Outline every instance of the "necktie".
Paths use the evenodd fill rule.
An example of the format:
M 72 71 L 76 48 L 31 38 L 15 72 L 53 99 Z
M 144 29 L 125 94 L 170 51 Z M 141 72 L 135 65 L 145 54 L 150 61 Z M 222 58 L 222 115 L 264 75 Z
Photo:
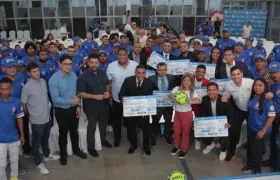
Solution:
M 168 59 L 168 55 L 165 55 L 165 58 Z
M 137 90 L 139 91 L 141 86 L 141 82 L 139 81 L 137 81 Z
M 161 78 L 162 83 L 161 84 L 161 90 L 167 90 L 167 86 L 165 82 L 165 79 L 163 78 Z

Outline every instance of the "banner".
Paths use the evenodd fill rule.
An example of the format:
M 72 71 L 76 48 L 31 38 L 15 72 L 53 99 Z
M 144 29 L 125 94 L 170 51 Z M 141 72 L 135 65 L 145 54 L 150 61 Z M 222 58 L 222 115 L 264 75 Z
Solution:
M 257 38 L 264 38 L 266 29 L 268 11 L 266 10 L 248 10 L 232 9 L 228 9 L 224 11 L 224 17 L 223 15 L 224 21 L 223 28 L 228 28 L 231 32 L 231 36 L 242 37 L 242 33 L 243 27 L 249 20 L 253 29 L 253 36 Z

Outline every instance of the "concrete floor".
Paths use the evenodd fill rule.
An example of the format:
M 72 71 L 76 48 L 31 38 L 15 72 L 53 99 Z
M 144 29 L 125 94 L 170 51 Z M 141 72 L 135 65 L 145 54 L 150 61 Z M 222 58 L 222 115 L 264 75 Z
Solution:
M 22 163 L 27 171 L 26 175 L 21 178 L 24 180 L 166 180 L 170 172 L 175 171 L 180 171 L 189 175 L 188 180 L 194 179 L 220 177 L 228 176 L 243 175 L 243 174 L 240 170 L 243 166 L 243 161 L 245 158 L 245 149 L 239 148 L 237 157 L 233 159 L 230 163 L 226 163 L 219 160 L 218 157 L 219 150 L 215 149 L 207 155 L 202 154 L 202 148 L 200 151 L 196 151 L 192 143 L 190 147 L 189 152 L 185 160 L 181 161 L 177 157 L 170 154 L 171 146 L 167 145 L 162 139 L 159 139 L 157 146 L 152 149 L 152 156 L 146 156 L 143 152 L 140 144 L 138 150 L 132 155 L 128 155 L 127 152 L 129 144 L 124 134 L 120 148 L 104 149 L 100 152 L 100 158 L 94 158 L 89 155 L 87 160 L 82 160 L 75 156 L 69 156 L 67 166 L 61 166 L 59 161 L 47 162 L 45 164 L 50 171 L 50 175 L 42 175 L 36 171 L 32 158 L 22 158 Z M 112 134 L 108 134 L 108 140 L 112 143 Z M 264 172 L 271 171 L 268 169 L 263 169 Z

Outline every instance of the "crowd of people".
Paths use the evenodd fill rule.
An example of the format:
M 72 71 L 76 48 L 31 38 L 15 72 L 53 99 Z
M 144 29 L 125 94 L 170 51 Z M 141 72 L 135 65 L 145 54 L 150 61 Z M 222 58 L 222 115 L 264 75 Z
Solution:
M 194 113 L 196 117 L 227 116 L 228 121 L 225 125 L 229 133 L 229 137 L 220 137 L 217 142 L 214 138 L 196 138 L 194 147 L 197 151 L 204 145 L 203 154 L 207 154 L 214 148 L 218 146 L 221 150 L 219 159 L 229 163 L 235 155 L 236 147 L 240 139 L 241 125 L 245 119 L 247 123 L 247 164 L 241 171 L 246 172 L 261 173 L 261 166 L 272 166 L 274 171 L 280 171 L 280 62 L 280 45 L 275 46 L 267 59 L 263 43 L 260 39 L 255 47 L 251 46 L 254 40 L 252 36 L 246 37 L 245 42 L 230 39 L 230 29 L 223 29 L 221 38 L 214 44 L 209 43 L 210 37 L 201 33 L 187 42 L 184 30 L 176 34 L 163 24 L 156 28 L 152 28 L 148 35 L 133 22 L 130 31 L 121 26 L 118 33 L 110 33 L 110 29 L 100 36 L 101 46 L 95 41 L 92 32 L 88 32 L 84 41 L 78 35 L 73 38 L 74 44 L 64 48 L 58 41 L 54 41 L 51 34 L 41 42 L 27 41 L 23 49 L 18 46 L 14 49 L 10 47 L 9 40 L 5 38 L 1 38 L 0 105 L 0 180 L 6 180 L 6 165 L 8 160 L 11 167 L 11 180 L 17 180 L 19 174 L 25 173 L 19 161 L 19 146 L 23 147 L 24 157 L 33 156 L 37 171 L 43 174 L 50 174 L 43 161 L 60 160 L 61 165 L 67 165 L 67 135 L 69 130 L 73 154 L 85 160 L 88 155 L 79 148 L 78 126 L 80 113 L 84 111 L 88 120 L 87 133 L 88 154 L 97 158 L 99 154 L 95 147 L 95 134 L 97 122 L 99 127 L 102 146 L 106 148 L 119 148 L 122 138 L 122 126 L 127 127 L 127 135 L 130 145 L 127 154 L 133 154 L 138 147 L 137 133 L 136 128 L 140 127 L 143 132 L 143 151 L 149 157 L 152 152 L 151 147 L 155 147 L 160 136 L 164 139 L 166 143 L 173 146 L 171 155 L 178 155 L 178 159 L 184 159 L 188 152 L 190 135 L 192 133 Z M 149 122 L 149 116 L 123 117 L 122 97 L 152 95 L 154 90 L 167 90 L 171 91 L 169 98 L 174 99 L 178 91 L 187 93 L 187 103 L 182 105 L 177 104 L 173 107 L 157 107 L 157 114 L 152 116 L 152 123 Z M 152 52 L 156 52 L 167 60 L 188 59 L 192 62 L 200 62 L 194 74 L 187 72 L 180 76 L 167 74 L 168 68 L 166 63 L 159 63 L 155 69 L 148 65 Z M 51 155 L 48 141 L 55 118 L 59 128 L 59 141 L 60 155 Z M 216 64 L 215 79 L 232 78 L 225 86 L 225 91 L 221 95 L 217 84 L 206 78 L 206 64 Z M 270 158 L 262 163 L 262 154 L 265 150 L 265 143 L 270 138 Z M 201 98 L 196 91 L 195 87 L 207 87 L 207 95 Z M 159 128 L 159 121 L 163 115 L 165 129 L 162 137 Z M 113 132 L 114 142 L 110 143 L 106 138 L 107 131 Z M 147 69 L 156 71 L 156 74 L 147 77 Z M 32 140 L 31 145 L 29 138 L 29 123 L 32 130 Z M 42 147 L 43 159 L 39 153 Z M 172 116 L 175 112 L 173 123 Z

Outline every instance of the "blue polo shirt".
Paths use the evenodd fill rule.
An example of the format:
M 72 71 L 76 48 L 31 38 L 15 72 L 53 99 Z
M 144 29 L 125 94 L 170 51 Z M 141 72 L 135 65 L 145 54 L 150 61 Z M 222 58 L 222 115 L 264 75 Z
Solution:
M 21 96 L 21 92 L 23 87 L 26 82 L 25 83 L 25 78 L 22 74 L 17 72 L 16 75 L 16 79 L 12 81 L 13 90 L 12 91 L 12 96 L 18 98 L 19 100 Z M 5 73 L 4 73 L 2 77 L 0 77 L 0 79 L 4 77 L 7 77 Z
M 270 89 L 269 91 L 274 95 L 272 99 L 273 100 L 277 115 L 278 114 L 280 114 L 280 83 L 276 84 L 277 83 L 270 85 Z
M 241 56 L 236 56 L 235 54 L 234 59 L 234 60 L 240 62 L 244 62 L 248 61 L 247 53 L 244 52 L 244 51 L 239 55 Z
M 163 48 L 157 44 L 155 44 L 152 46 L 152 50 L 158 53 L 162 53 L 163 52 Z
M 109 53 L 109 55 L 113 53 L 113 47 L 109 44 L 105 46 L 99 45 L 101 46 L 98 46 L 99 51 L 105 51 Z
M 200 48 L 204 49 L 207 59 L 208 61 L 210 58 L 211 52 L 212 48 L 213 47 L 209 46 L 206 47 L 202 45 L 202 47 Z
M 114 54 L 110 54 L 107 58 L 108 61 L 112 62 L 117 61 L 117 56 L 113 53 Z
M 41 63 L 39 60 L 34 61 L 38 64 L 40 71 L 40 77 L 46 81 L 46 83 L 47 83 L 53 74 L 54 72 L 55 67 L 53 63 L 52 62 L 47 60 L 46 63 L 46 64 Z
M 254 59 L 255 55 L 258 54 L 257 48 L 256 47 L 252 47 L 249 49 L 245 48 L 244 51 L 247 55 L 248 60 L 244 62 L 249 66 L 247 67 L 251 68 L 255 66 Z
M 38 59 L 36 55 L 35 55 L 33 60 L 28 57 L 29 56 L 25 56 L 21 59 L 23 60 L 25 64 L 27 64 L 31 62 L 36 62 L 36 59 L 38 62 Z
M 90 41 L 87 40 L 83 42 L 81 46 L 81 48 L 85 50 L 87 55 L 88 56 L 92 54 L 92 50 L 93 48 L 97 48 L 98 47 L 98 43 L 95 41 L 94 40 Z
M 221 50 L 221 54 L 223 59 L 224 50 L 226 47 L 230 47 L 234 48 L 236 44 L 236 40 L 235 42 L 234 40 L 229 38 L 228 39 L 221 38 L 220 40 L 219 38 L 216 42 L 216 46 L 218 46 Z
M 252 131 L 257 133 L 259 131 L 263 128 L 269 116 L 275 116 L 276 114 L 274 105 L 272 100 L 268 99 L 265 99 L 263 107 L 263 113 L 261 114 L 259 114 L 259 98 L 255 97 L 252 99 L 251 99 L 248 105 L 249 116 L 248 117 L 248 126 Z M 267 133 L 271 132 L 272 128 L 272 126 L 271 126 L 266 130 L 266 134 Z
M 76 96 L 77 96 L 77 77 L 75 73 L 70 71 L 68 75 L 64 76 L 60 70 L 54 74 L 50 79 L 48 83 L 49 85 L 50 92 L 53 102 L 53 106 L 59 108 L 67 109 L 71 107 L 76 106 L 71 104 L 71 100 Z
M 7 102 L 3 101 L 1 97 L 0 98 L 0 143 L 11 143 L 16 142 L 20 140 L 17 125 L 17 118 L 20 118 L 24 116 L 24 115 L 21 104 L 19 99 L 14 97 L 10 97 L 10 98 Z
M 48 53 L 47 56 L 47 60 L 51 62 L 52 62 L 55 67 L 58 67 L 60 58 L 62 56 L 58 53 L 56 53 L 55 57 L 52 57 L 50 53 Z
M 262 54 L 266 56 L 267 56 L 267 53 L 264 47 L 257 47 L 256 45 L 256 53 L 258 54 Z
M 206 26 L 206 31 L 205 29 L 206 35 L 211 36 L 212 36 L 214 30 L 214 26 L 210 25 L 212 26 Z
M 272 51 L 274 54 L 275 59 L 279 61 L 280 61 L 280 44 L 276 44 L 272 50 Z
M 128 51 L 128 53 L 132 52 L 133 49 L 131 45 L 122 45 L 119 47 L 124 48 Z
M 23 57 L 27 56 L 27 54 L 25 50 L 26 49 L 21 48 L 23 49 L 19 49 L 21 50 L 15 52 L 15 57 L 18 59 L 22 59 Z

